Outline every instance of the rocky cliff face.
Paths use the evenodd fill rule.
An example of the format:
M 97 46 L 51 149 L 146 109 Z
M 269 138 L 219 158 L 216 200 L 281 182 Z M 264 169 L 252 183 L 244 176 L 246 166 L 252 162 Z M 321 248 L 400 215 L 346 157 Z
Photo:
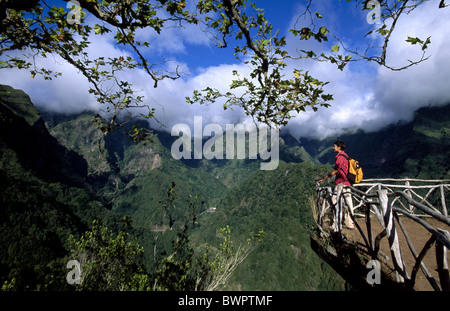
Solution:
M 88 164 L 88 174 L 93 175 L 97 175 L 117 173 L 124 175 L 139 175 L 157 168 L 161 167 L 162 161 L 157 149 L 154 144 L 145 145 L 141 144 L 136 145 L 127 139 L 126 135 L 120 132 L 112 133 L 105 136 L 99 130 L 93 122 L 94 114 L 88 113 L 84 113 L 71 119 L 59 122 L 55 125 L 50 125 L 50 134 L 56 138 L 61 144 L 70 150 L 77 152 L 85 159 Z
M 93 116 L 89 114 L 83 114 L 72 120 L 58 124 L 57 126 L 50 128 L 50 134 L 58 140 L 60 144 L 64 146 L 68 149 L 76 152 L 84 158 L 88 164 L 88 174 L 110 172 L 111 169 L 105 156 L 99 151 L 104 150 L 105 146 L 103 139 L 103 135 L 93 123 Z

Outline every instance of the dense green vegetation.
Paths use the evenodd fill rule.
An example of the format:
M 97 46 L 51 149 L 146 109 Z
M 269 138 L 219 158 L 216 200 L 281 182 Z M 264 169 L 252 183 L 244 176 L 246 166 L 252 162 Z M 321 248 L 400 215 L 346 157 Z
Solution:
M 343 290 L 342 280 L 325 264 L 324 265 L 309 246 L 309 234 L 314 225 L 309 199 L 314 194 L 314 177 L 324 174 L 326 167 L 316 167 L 308 163 L 299 164 L 293 163 L 287 164 L 282 162 L 277 170 L 271 171 L 258 171 L 238 186 L 231 189 L 219 204 L 215 213 L 206 214 L 199 220 L 200 226 L 196 232 L 199 237 L 214 239 L 216 233 L 214 229 L 228 223 L 233 231 L 245 236 L 259 228 L 265 232 L 265 237 L 262 243 L 238 269 L 229 287 L 231 289 L 256 290 Z
M 106 207 L 101 197 L 97 196 L 93 188 L 83 182 L 86 163 L 81 157 L 59 145 L 55 139 L 47 132 L 37 111 L 31 104 L 28 97 L 24 93 L 2 85 L 0 92 L 1 96 L 0 107 L 0 178 L 1 182 L 0 193 L 0 247 L 2 251 L 0 262 L 0 280 L 12 282 L 14 289 L 67 289 L 67 283 L 62 279 L 54 276 L 63 272 L 64 263 L 62 259 L 67 253 L 67 239 L 70 234 L 79 234 L 88 229 L 87 223 L 98 217 L 111 221 L 112 227 L 115 218 Z
M 238 252 L 245 249 L 249 237 L 262 230 L 265 238 L 250 253 L 228 281 L 225 289 L 260 290 L 344 290 L 344 281 L 311 250 L 309 236 L 313 223 L 310 200 L 314 193 L 314 180 L 329 171 L 334 155 L 329 149 L 334 137 L 324 140 L 301 140 L 301 144 L 288 134 L 282 135 L 279 167 L 273 171 L 259 171 L 259 160 L 173 160 L 169 149 L 174 139 L 168 133 L 153 131 L 151 143 L 133 143 L 122 132 L 113 132 L 103 137 L 92 122 L 93 114 L 87 113 L 76 116 L 60 116 L 44 111 L 44 122 L 26 94 L 7 86 L 0 86 L 0 227 L 2 256 L 0 264 L 0 283 L 7 289 L 73 290 L 77 287 L 66 282 L 68 254 L 87 249 L 80 237 L 96 233 L 106 243 L 102 249 L 108 254 L 133 252 L 137 257 L 128 271 L 111 270 L 127 289 L 193 289 L 200 271 L 211 271 L 227 262 L 227 251 Z M 418 111 L 412 123 L 400 125 L 375 133 L 360 132 L 343 136 L 349 147 L 348 152 L 362 162 L 366 177 L 392 177 L 449 178 L 449 106 L 438 108 L 425 108 Z M 83 289 L 118 289 L 103 282 L 98 272 L 98 288 L 87 286 Z M 232 241 L 228 250 L 221 228 L 229 228 L 226 241 Z M 104 269 L 100 262 L 92 262 L 93 269 Z M 211 274 L 206 273 L 202 279 L 211 281 Z M 206 280 L 203 288 L 212 288 Z M 175 283 L 182 276 L 185 283 Z M 123 216 L 128 220 L 124 228 Z M 136 244 L 122 244 L 125 240 Z M 156 279 L 160 287 L 154 286 Z

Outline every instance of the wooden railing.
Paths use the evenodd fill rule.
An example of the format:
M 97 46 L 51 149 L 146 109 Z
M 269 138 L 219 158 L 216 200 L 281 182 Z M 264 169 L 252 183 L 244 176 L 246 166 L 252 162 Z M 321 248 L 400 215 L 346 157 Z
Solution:
M 396 281 L 412 289 L 415 285 L 418 270 L 421 269 L 434 290 L 450 290 L 450 282 L 447 257 L 447 251 L 450 247 L 450 219 L 448 211 L 449 202 L 446 195 L 450 190 L 450 180 L 386 179 L 370 179 L 353 186 L 322 187 L 317 185 L 317 200 L 315 206 L 315 215 L 318 228 L 323 238 L 338 236 L 343 241 L 347 238 L 343 233 L 343 217 L 349 205 L 353 205 L 353 211 L 350 216 L 361 239 L 364 247 L 371 258 L 381 261 L 386 255 L 381 253 L 380 248 L 381 239 L 387 238 L 392 259 L 391 263 L 396 273 Z M 432 235 L 418 253 L 415 247 L 414 238 L 409 235 L 402 221 L 405 217 L 414 221 L 414 223 L 426 229 Z M 439 283 L 424 263 L 424 259 L 430 249 L 435 244 L 436 262 L 439 279 Z M 409 250 L 414 258 L 414 263 L 412 267 L 406 267 L 403 254 Z M 374 220 L 379 222 L 384 229 L 378 233 L 373 231 Z M 407 242 L 400 246 L 399 237 L 399 230 Z M 356 221 L 358 217 L 365 217 L 365 225 L 360 221 Z

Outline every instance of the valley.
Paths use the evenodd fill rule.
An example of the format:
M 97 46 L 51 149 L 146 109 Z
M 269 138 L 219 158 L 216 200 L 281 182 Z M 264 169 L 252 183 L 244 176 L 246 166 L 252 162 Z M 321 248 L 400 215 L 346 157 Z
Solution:
M 2 284 L 15 276 L 18 288 L 58 290 L 70 289 L 65 282 L 65 262 L 67 254 L 67 239 L 69 234 L 79 235 L 87 230 L 93 219 L 101 217 L 110 229 L 117 230 L 124 215 L 130 218 L 132 226 L 130 232 L 144 249 L 143 265 L 152 272 L 161 258 L 171 250 L 173 241 L 184 224 L 190 206 L 195 201 L 195 220 L 189 231 L 190 242 L 196 250 L 207 244 L 218 249 L 221 240 L 218 233 L 219 229 L 229 225 L 234 244 L 242 244 L 258 230 L 264 230 L 264 239 L 237 269 L 225 289 L 230 290 L 296 291 L 300 290 L 325 291 L 346 289 L 345 281 L 313 252 L 310 246 L 309 234 L 314 225 L 310 204 L 314 194 L 315 180 L 331 170 L 334 155 L 331 149 L 335 137 L 319 140 L 292 137 L 289 133 L 280 133 L 280 163 L 276 170 L 260 171 L 260 160 L 239 159 L 231 160 L 182 159 L 177 161 L 172 157 L 171 147 L 176 138 L 166 131 L 153 130 L 151 135 L 152 143 L 134 143 L 118 130 L 103 137 L 92 121 L 94 113 L 87 112 L 73 116 L 60 115 L 47 111 L 38 111 L 25 93 L 7 86 L 0 86 L 0 124 L 2 128 L 0 139 L 0 178 L 3 185 L 1 192 L 1 248 L 8 254 L 1 259 L 0 278 Z M 340 136 L 349 146 L 348 153 L 360 161 L 366 178 L 383 177 L 402 177 L 439 179 L 450 178 L 450 105 L 423 109 L 416 112 L 415 120 L 407 124 L 398 124 L 374 133 L 355 132 Z M 168 189 L 174 189 L 174 200 L 168 204 Z M 51 275 L 58 280 L 51 283 L 48 279 Z M 139 126 L 148 126 L 142 121 L 137 121 Z M 62 278 L 54 272 L 60 271 Z

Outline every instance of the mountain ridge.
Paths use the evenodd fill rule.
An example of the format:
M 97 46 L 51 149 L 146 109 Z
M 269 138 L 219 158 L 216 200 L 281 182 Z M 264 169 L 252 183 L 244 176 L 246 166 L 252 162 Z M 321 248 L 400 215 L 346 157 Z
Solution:
M 118 130 L 104 137 L 91 121 L 91 112 L 67 116 L 38 111 L 24 92 L 5 86 L 0 86 L 0 179 L 8 186 L 0 191 L 3 206 L 2 213 L 1 233 L 9 237 L 0 241 L 2 249 L 10 249 L 10 255 L 0 263 L 0 281 L 10 279 L 12 275 L 22 275 L 23 280 L 33 265 L 39 267 L 52 258 L 55 265 L 63 263 L 65 237 L 69 232 L 80 233 L 88 227 L 90 221 L 100 215 L 113 223 L 124 216 L 132 217 L 134 233 L 145 250 L 144 258 L 147 269 L 152 270 L 161 250 L 168 248 L 176 237 L 176 228 L 184 219 L 188 202 L 198 195 L 197 221 L 191 231 L 192 243 L 200 247 L 205 243 L 218 246 L 217 229 L 230 224 L 236 244 L 242 243 L 259 227 L 266 232 L 266 239 L 249 257 L 233 276 L 228 289 L 260 290 L 341 290 L 345 287 L 342 279 L 313 253 L 309 245 L 309 232 L 313 225 L 310 205 L 313 200 L 315 180 L 331 170 L 334 154 L 330 149 L 336 136 L 323 140 L 297 139 L 284 132 L 280 136 L 280 165 L 273 171 L 259 171 L 259 160 L 173 160 L 170 147 L 176 138 L 165 132 L 153 131 L 151 144 L 135 144 Z M 449 159 L 450 109 L 450 105 L 436 109 L 428 107 L 418 111 L 415 120 L 409 124 L 395 125 L 375 133 L 359 132 L 338 137 L 347 141 L 349 153 L 362 162 L 366 177 L 397 177 L 407 174 L 411 177 L 445 177 L 449 175 Z M 34 241 L 39 253 L 48 253 L 33 264 L 32 254 L 21 254 L 18 250 L 27 238 Z M 176 198 L 171 209 L 163 209 L 162 204 L 167 201 L 167 189 L 175 183 Z M 44 273 L 34 270 L 32 287 L 45 281 Z M 17 256 L 25 256 L 24 263 L 18 266 L 13 263 Z M 15 219 L 22 231 L 17 231 L 8 219 Z M 27 221 L 23 220 L 19 211 L 26 211 Z M 34 227 L 29 233 L 25 226 Z M 45 220 L 47 213 L 52 216 Z M 139 126 L 147 126 L 140 121 Z
M 424 107 L 417 110 L 412 121 L 406 123 L 394 124 L 375 132 L 366 133 L 361 130 L 356 132 L 322 139 L 299 139 L 299 143 L 312 158 L 323 164 L 334 165 L 334 154 L 332 150 L 333 142 L 338 139 L 345 141 L 347 145 L 346 152 L 352 157 L 359 160 L 364 170 L 365 178 L 400 178 L 404 177 L 428 179 L 450 179 L 450 164 L 447 160 L 450 156 L 450 104 L 437 107 Z
M 126 189 L 137 189 L 119 197 L 116 207 L 123 215 L 130 211 L 138 220 L 140 231 L 143 235 L 150 222 L 155 228 L 159 225 L 169 228 L 168 223 L 158 222 L 162 217 L 160 213 L 151 212 L 152 208 L 139 208 L 149 193 L 158 194 L 158 188 L 153 185 L 153 179 L 158 179 L 167 186 L 169 182 L 168 176 L 175 176 L 166 165 L 168 161 L 178 173 L 196 172 L 197 177 L 191 179 L 197 183 L 208 175 L 223 184 L 221 194 L 217 195 L 214 200 L 207 200 L 204 211 L 214 206 L 214 213 L 201 213 L 198 226 L 193 230 L 197 244 L 208 243 L 213 245 L 217 242 L 216 229 L 229 224 L 235 233 L 235 238 L 239 241 L 256 229 L 254 224 L 263 224 L 269 241 L 248 258 L 251 263 L 244 263 L 232 280 L 229 289 L 255 289 L 276 290 L 317 289 L 327 284 L 332 288 L 342 288 L 342 282 L 325 266 L 314 260 L 315 256 L 305 244 L 308 243 L 308 222 L 312 226 L 309 207 L 311 197 L 314 193 L 314 180 L 329 172 L 333 164 L 334 154 L 331 149 L 332 144 L 337 137 L 320 140 L 297 139 L 285 133 L 280 134 L 280 167 L 274 172 L 260 172 L 257 160 L 184 160 L 174 163 L 170 153 L 171 145 L 177 137 L 171 137 L 170 133 L 154 131 L 154 138 L 161 160 L 161 167 L 150 174 L 146 173 L 138 178 L 132 178 Z M 394 125 L 374 133 L 357 132 L 338 137 L 348 142 L 349 150 L 363 165 L 366 178 L 375 177 L 396 177 L 405 172 L 404 167 L 408 162 L 409 154 L 397 158 L 399 154 L 406 153 L 415 141 L 423 142 L 423 137 L 413 138 L 425 130 L 417 127 L 423 121 Z M 248 276 L 248 271 L 265 271 L 264 265 L 270 265 L 272 270 L 265 276 L 258 272 L 252 278 Z M 277 275 L 290 276 L 297 281 L 279 285 L 284 281 Z M 294 193 L 296 183 L 308 186 Z M 124 152 L 130 160 L 136 154 L 130 150 Z M 191 193 L 199 194 L 198 185 L 190 188 Z M 177 189 L 185 187 L 185 182 L 177 181 Z M 278 226 L 270 226 L 269 220 L 277 220 Z M 128 165 L 128 160 L 123 155 L 121 165 Z M 153 155 L 146 158 L 148 165 L 153 162 Z M 290 233 L 286 233 L 282 227 L 284 222 Z M 247 208 L 247 216 L 243 217 L 240 213 Z M 282 264 L 287 261 L 291 263 L 289 269 Z M 203 191 L 200 197 L 209 196 L 208 192 Z M 314 280 L 314 273 L 324 275 Z M 421 177 L 419 173 L 408 177 Z M 290 176 L 288 171 L 299 173 Z M 175 204 L 179 206 L 183 202 L 179 201 Z M 268 282 L 268 274 L 273 279 Z M 287 183 L 285 188 L 278 186 Z M 431 113 L 430 119 L 437 113 Z M 137 150 L 140 146 L 131 146 Z M 290 214 L 289 210 L 298 212 Z M 267 195 L 274 192 L 275 196 Z M 157 244 L 147 244 L 153 247 Z M 150 212 L 153 216 L 147 217 Z M 298 231 L 297 226 L 303 229 Z M 287 200 L 288 204 L 282 204 Z

